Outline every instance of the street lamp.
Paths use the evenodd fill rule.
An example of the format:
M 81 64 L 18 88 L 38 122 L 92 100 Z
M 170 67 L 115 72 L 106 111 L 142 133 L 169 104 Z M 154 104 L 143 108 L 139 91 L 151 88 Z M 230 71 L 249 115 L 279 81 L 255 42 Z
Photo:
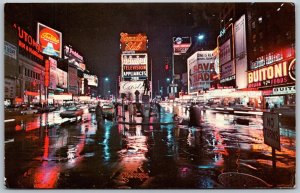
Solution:
M 202 34 L 200 34 L 197 36 L 198 40 L 203 40 L 205 36 Z
M 107 76 L 105 79 L 106 82 L 110 80 L 109 79 Z
M 166 80 L 169 84 L 170 81 L 170 78 L 166 78 Z

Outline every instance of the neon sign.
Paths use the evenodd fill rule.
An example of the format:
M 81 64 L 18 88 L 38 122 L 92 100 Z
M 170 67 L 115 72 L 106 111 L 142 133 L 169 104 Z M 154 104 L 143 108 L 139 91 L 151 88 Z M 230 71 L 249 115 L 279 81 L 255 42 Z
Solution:
M 124 51 L 146 51 L 147 49 L 147 38 L 146 34 L 140 34 L 142 33 L 136 34 L 121 33 L 120 36 L 121 36 L 120 40 L 121 44 L 121 50 Z
M 294 59 L 290 62 L 286 61 L 275 64 L 274 65 L 266 66 L 262 68 L 249 72 L 248 73 L 248 86 L 249 88 L 260 87 L 268 86 L 277 85 L 288 83 L 293 83 L 295 80 L 293 75 L 292 77 L 293 71 L 293 67 L 291 66 L 295 66 L 295 59 Z M 294 71 L 295 73 L 295 68 Z

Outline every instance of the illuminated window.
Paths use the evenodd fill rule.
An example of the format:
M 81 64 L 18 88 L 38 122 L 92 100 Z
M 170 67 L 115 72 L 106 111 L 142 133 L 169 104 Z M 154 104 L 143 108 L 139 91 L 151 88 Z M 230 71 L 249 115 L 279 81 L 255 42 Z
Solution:
M 256 52 L 256 47 L 253 47 L 253 52 Z
M 259 23 L 262 23 L 263 20 L 262 17 L 259 17 L 258 20 Z
M 260 52 L 263 52 L 264 50 L 263 46 L 260 46 Z

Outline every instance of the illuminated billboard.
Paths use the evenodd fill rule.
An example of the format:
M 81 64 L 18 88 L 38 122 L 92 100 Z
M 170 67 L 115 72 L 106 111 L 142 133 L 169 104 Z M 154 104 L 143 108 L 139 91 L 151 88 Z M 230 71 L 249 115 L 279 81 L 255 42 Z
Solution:
M 49 80 L 50 80 L 48 88 L 51 89 L 55 90 L 56 89 L 57 81 L 56 83 L 57 77 L 57 61 L 54 59 L 50 57 L 49 56 L 50 68 L 50 75 Z
M 234 36 L 235 34 L 234 41 L 235 50 L 236 74 L 236 86 L 240 89 L 247 88 L 247 58 L 246 39 L 246 19 L 244 14 L 240 19 L 235 22 L 234 27 Z
M 146 51 L 147 49 L 147 36 L 145 33 L 133 34 L 123 33 L 123 31 L 120 35 L 120 46 L 122 51 Z
M 296 59 L 291 59 L 285 61 L 273 64 L 268 66 L 264 66 L 260 68 L 248 72 L 248 88 L 259 88 L 276 86 L 278 85 L 295 84 L 296 77 L 295 70 L 296 63 Z
M 86 70 L 85 69 L 84 59 L 82 55 L 75 50 L 70 46 L 64 46 L 64 59 L 68 59 L 68 63 L 73 65 L 77 67 L 76 68 L 82 71 Z
M 62 33 L 49 27 L 43 24 L 39 23 L 37 23 L 37 38 L 38 44 L 40 44 L 42 49 L 42 53 L 46 54 L 47 55 L 59 57 L 61 58 L 62 54 Z
M 68 77 L 67 72 L 64 71 L 58 68 L 56 68 L 56 82 L 58 87 L 63 88 L 64 88 L 64 89 L 68 87 L 67 80 Z
M 145 80 L 148 76 L 148 63 L 147 54 L 143 53 L 139 53 L 141 54 L 123 54 L 121 55 L 122 75 L 122 79 L 126 81 L 137 80 Z
M 77 69 L 70 66 L 68 68 L 68 91 L 73 94 L 77 95 L 78 93 L 78 89 L 77 74 Z
M 185 54 L 190 47 L 192 43 L 191 44 L 192 40 L 191 42 L 191 37 L 173 37 L 173 53 L 174 55 L 178 55 Z
M 85 73 L 83 74 L 85 79 L 87 79 L 89 87 L 90 86 L 96 86 L 97 88 L 98 84 L 98 80 L 97 76 L 93 75 L 90 75 Z
M 213 51 L 198 51 L 190 57 L 189 57 L 187 61 L 188 79 L 188 92 L 191 93 L 197 92 L 200 90 L 209 89 L 211 83 L 213 79 L 212 77 L 215 73 L 214 66 L 215 57 L 214 56 Z

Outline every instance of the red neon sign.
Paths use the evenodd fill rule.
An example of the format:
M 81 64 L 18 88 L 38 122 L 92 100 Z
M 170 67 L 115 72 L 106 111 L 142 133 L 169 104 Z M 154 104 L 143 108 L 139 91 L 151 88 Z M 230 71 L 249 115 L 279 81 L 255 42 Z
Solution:
M 45 86 L 48 87 L 49 86 L 50 76 L 50 62 L 51 61 L 47 60 L 45 62 Z

